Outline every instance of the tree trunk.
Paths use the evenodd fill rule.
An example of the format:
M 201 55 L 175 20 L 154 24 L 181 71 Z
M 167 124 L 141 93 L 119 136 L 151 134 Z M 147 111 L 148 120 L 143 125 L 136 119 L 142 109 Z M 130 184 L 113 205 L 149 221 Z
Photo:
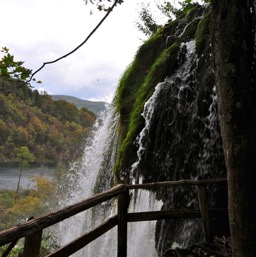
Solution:
M 22 168 L 20 168 L 18 181 L 16 190 L 15 195 L 15 203 L 17 200 L 19 189 L 21 178 L 22 172 Z
M 255 9 L 252 8 L 250 13 L 250 4 L 244 0 L 212 0 L 212 38 L 214 69 L 217 85 L 218 108 L 225 159 L 228 175 L 229 209 L 229 213 L 231 237 L 232 249 L 234 257 L 249 257 L 256 256 L 256 189 L 256 145 L 255 98 L 254 71 L 252 70 L 254 51 L 254 37 L 251 19 Z

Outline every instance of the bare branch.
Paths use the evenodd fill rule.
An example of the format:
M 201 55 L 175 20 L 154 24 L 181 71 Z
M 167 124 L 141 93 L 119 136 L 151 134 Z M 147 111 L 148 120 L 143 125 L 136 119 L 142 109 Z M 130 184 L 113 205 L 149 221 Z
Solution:
M 85 40 L 74 49 L 68 53 L 52 61 L 46 62 L 44 62 L 42 66 L 33 73 L 31 75 L 29 79 L 24 83 L 26 84 L 32 81 L 32 80 L 35 75 L 36 74 L 46 66 L 46 65 L 55 63 L 67 57 L 75 52 L 86 43 L 89 39 L 96 31 L 101 25 L 104 21 L 109 15 L 112 11 L 119 1 L 120 0 L 115 0 L 112 6 L 110 7 L 105 15 L 97 25 L 86 38 Z

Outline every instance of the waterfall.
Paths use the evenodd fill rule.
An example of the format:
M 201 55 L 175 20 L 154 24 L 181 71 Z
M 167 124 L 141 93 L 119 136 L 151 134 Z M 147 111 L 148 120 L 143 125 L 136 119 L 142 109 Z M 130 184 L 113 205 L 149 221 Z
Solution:
M 205 77 L 210 76 L 212 71 L 206 63 L 210 61 L 210 55 L 199 59 L 195 50 L 195 41 L 193 40 L 181 44 L 178 57 L 179 61 L 179 69 L 162 83 L 158 83 L 152 96 L 145 105 L 142 115 L 146 122 L 137 139 L 137 161 L 132 165 L 131 176 L 138 183 L 171 180 L 190 179 L 194 180 L 218 177 L 225 175 L 221 139 L 218 126 L 215 84 L 210 83 L 206 86 Z M 192 243 L 203 241 L 202 225 L 200 220 L 195 219 L 187 220 L 168 220 L 158 221 L 156 227 L 156 246 L 159 255 L 172 246 L 188 247 Z M 163 201 L 162 209 L 183 208 L 198 208 L 197 193 L 194 188 L 176 187 L 177 188 L 164 189 L 156 192 L 156 197 Z M 215 196 L 210 198 L 210 207 L 225 203 L 225 193 L 222 194 L 224 200 L 221 200 L 221 195 L 216 187 L 210 187 L 211 193 Z
M 67 180 L 69 185 L 65 185 L 67 192 L 65 199 L 61 200 L 61 205 L 64 206 L 72 204 L 92 196 L 96 192 L 103 191 L 112 187 L 113 185 L 112 165 L 115 156 L 116 140 L 116 124 L 117 118 L 113 107 L 109 107 L 109 109 L 98 118 L 93 129 L 92 136 L 87 140 L 82 161 L 71 166 Z M 109 216 L 113 210 L 105 208 L 104 204 L 97 208 L 97 215 L 95 215 L 95 210 L 89 210 L 78 214 L 60 223 L 59 230 L 60 245 L 64 245 L 85 233 Z M 109 246 L 114 244 L 113 240 L 109 240 L 105 235 L 104 239 L 100 238 L 91 244 L 73 255 L 78 257 L 83 256 L 111 256 L 111 253 L 108 255 L 106 249 L 110 249 L 110 252 L 114 250 Z M 113 230 L 107 233 L 115 234 Z M 99 174 L 102 170 L 107 171 Z M 103 247 L 105 243 L 108 247 Z M 101 182 L 104 178 L 104 183 Z
M 177 122 L 180 114 L 189 113 L 190 116 L 194 115 L 196 99 L 196 93 L 194 96 L 192 101 L 188 101 L 187 97 L 194 94 L 193 89 L 190 83 L 195 81 L 195 72 L 197 68 L 197 56 L 195 52 L 195 43 L 193 40 L 186 43 L 182 43 L 180 49 L 180 57 L 182 64 L 178 71 L 171 77 L 167 78 L 165 82 L 160 83 L 156 86 L 155 91 L 152 96 L 145 105 L 143 114 L 142 115 L 145 120 L 145 126 L 139 135 L 137 140 L 138 144 L 138 149 L 137 154 L 138 158 L 137 162 L 133 165 L 132 170 L 138 181 L 139 176 L 141 181 L 144 180 L 140 177 L 144 175 L 142 169 L 145 169 L 143 164 L 148 161 L 147 152 L 152 142 L 151 126 L 162 120 L 155 117 L 163 112 L 166 116 L 162 125 L 161 131 L 167 128 L 174 131 L 170 147 L 171 148 L 180 143 L 183 135 L 176 127 Z M 176 245 L 186 247 L 191 241 L 187 239 L 195 238 L 195 234 L 198 233 L 198 224 L 192 220 L 187 221 L 189 222 L 180 222 L 178 230 L 176 228 L 175 235 L 177 241 L 170 243 L 169 247 Z M 168 242 L 167 232 L 169 227 L 165 221 L 159 221 L 158 231 L 159 237 L 157 244 L 158 252 L 163 253 L 165 245 L 163 242 Z M 174 155 L 170 154 L 167 155 L 159 166 L 160 168 L 164 166 L 163 171 L 172 163 L 178 162 L 178 158 L 174 159 Z M 169 200 L 172 204 L 167 206 L 173 208 L 176 201 L 174 193 L 177 194 L 183 193 L 183 188 L 180 188 L 181 192 L 179 189 L 172 189 L 168 190 Z M 182 171 L 174 167 L 172 176 L 169 180 L 177 180 Z M 193 192 L 187 205 L 193 206 L 194 199 L 195 199 Z M 154 152 L 152 155 L 158 156 L 163 157 L 163 153 Z M 176 102 L 175 107 L 169 105 L 170 101 Z M 168 97 L 167 105 L 163 105 L 163 101 Z M 189 179 L 195 179 L 191 173 Z M 159 180 L 159 176 L 157 176 L 153 181 Z M 154 151 L 159 150 L 154 146 Z M 140 168 L 140 162 L 142 162 L 142 168 Z M 169 115 L 171 111 L 173 115 Z M 170 89 L 172 93 L 168 92 Z
M 144 127 L 136 139 L 136 143 L 138 148 L 137 153 L 137 158 L 136 162 L 133 163 L 131 167 L 131 176 L 130 176 L 133 183 L 140 183 L 142 182 L 142 178 L 140 176 L 139 172 L 137 172 L 138 166 L 139 165 L 145 150 L 145 143 L 148 137 L 148 131 L 151 125 L 151 121 L 154 110 L 155 102 L 156 104 L 157 97 L 162 87 L 166 83 L 158 83 L 153 94 L 145 104 L 144 107 L 143 113 L 141 114 L 144 119 L 145 123 Z
M 98 119 L 95 125 L 91 139 L 87 141 L 83 159 L 79 164 L 74 164 L 70 170 L 71 174 L 68 178 L 69 188 L 67 197 L 62 202 L 62 206 L 71 204 L 93 195 L 97 191 L 103 191 L 113 186 L 113 175 L 112 173 L 117 141 L 116 138 L 116 124 L 117 118 L 115 114 L 114 108 L 110 108 L 103 116 Z M 62 222 L 59 227 L 59 232 L 60 244 L 64 245 L 68 243 L 92 228 L 100 224 L 103 220 L 112 215 L 116 214 L 116 203 L 111 200 L 111 206 L 107 203 L 93 209 L 76 215 Z M 128 243 L 127 257 L 137 257 L 146 255 L 149 257 L 153 257 L 157 256 L 154 239 L 155 227 L 156 221 L 144 222 L 128 224 Z M 117 229 L 114 228 L 73 255 L 77 257 L 88 256 L 97 256 L 102 257 L 115 256 L 117 252 Z M 142 191 L 132 198 L 128 211 L 132 212 L 156 210 L 160 209 L 161 205 L 160 201 L 155 201 L 155 196 L 146 191 Z M 132 191 L 131 194 L 135 195 Z
M 128 252 L 127 257 L 141 257 L 145 256 L 150 257 L 158 257 L 157 252 L 155 246 L 155 231 L 156 221 L 146 221 L 144 222 L 137 222 L 128 224 Z M 152 192 L 143 190 L 142 190 L 132 195 L 137 196 L 132 198 L 130 205 L 129 212 L 138 212 L 153 211 L 160 210 L 161 206 L 162 206 L 162 202 L 157 200 Z

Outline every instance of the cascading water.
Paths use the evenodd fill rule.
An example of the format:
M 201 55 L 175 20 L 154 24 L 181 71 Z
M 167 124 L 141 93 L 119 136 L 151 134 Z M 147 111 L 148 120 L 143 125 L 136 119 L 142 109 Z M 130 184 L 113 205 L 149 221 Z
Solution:
M 144 256 L 153 257 L 157 257 L 157 252 L 155 246 L 155 236 L 154 238 L 156 222 L 152 221 L 150 222 L 141 222 L 137 224 L 128 224 L 128 257 Z M 153 94 L 145 104 L 144 109 L 142 115 L 145 121 L 145 125 L 138 137 L 136 141 L 138 146 L 137 157 L 136 162 L 132 165 L 131 170 L 131 180 L 134 183 L 142 183 L 142 177 L 137 172 L 137 168 L 140 163 L 144 150 L 144 140 L 148 135 L 148 130 L 150 126 L 151 119 L 154 109 L 156 99 L 159 92 L 161 88 L 164 83 L 159 83 L 156 87 Z M 132 199 L 129 210 L 131 212 L 138 212 L 153 211 L 160 210 L 162 205 L 162 201 L 157 200 L 155 195 L 153 192 L 142 190 L 134 190 Z
M 150 135 L 151 126 L 155 126 L 156 122 L 155 118 L 156 112 L 161 113 L 158 109 L 163 100 L 162 94 L 166 94 L 166 89 L 167 89 L 172 87 L 175 91 L 173 95 L 177 104 L 172 116 L 172 120 L 168 122 L 168 118 L 166 116 L 165 124 L 161 129 L 175 125 L 175 119 L 178 118 L 178 113 L 183 114 L 186 110 L 184 109 L 188 107 L 192 109 L 196 108 L 193 106 L 194 102 L 192 102 L 190 106 L 187 106 L 185 102 L 187 99 L 183 97 L 193 93 L 188 81 L 191 83 L 197 67 L 197 57 L 195 53 L 195 41 L 191 41 L 181 45 L 180 55 L 182 54 L 183 63 L 177 73 L 162 83 L 160 83 L 156 86 L 155 91 L 152 96 L 145 105 L 143 114 L 142 115 L 145 120 L 145 126 L 141 132 L 137 140 L 138 144 L 138 152 L 137 150 L 138 159 L 132 167 L 133 176 L 136 177 L 136 181 L 143 180 L 141 177 L 140 166 L 149 160 L 145 157 L 147 153 L 152 138 Z M 199 225 L 192 221 L 180 224 L 176 236 L 182 240 L 178 240 L 178 245 L 187 246 L 187 238 L 194 238 L 190 231 L 195 231 L 195 227 Z M 161 246 L 162 242 L 168 240 L 165 238 L 166 234 L 165 230 L 167 226 L 163 221 L 159 232 L 160 236 L 159 245 L 157 245 L 158 251 L 162 253 L 165 247 Z M 160 166 L 166 166 L 172 162 L 178 161 L 176 160 L 170 160 L 173 156 L 170 154 Z M 172 143 L 176 144 L 181 141 L 182 134 L 175 133 Z M 179 170 L 175 169 L 171 180 L 176 180 L 178 177 Z M 169 196 L 169 202 L 175 202 L 173 189 Z M 195 198 L 193 194 L 188 205 L 192 205 Z M 191 173 L 189 179 L 195 179 Z M 177 192 L 177 188 L 175 193 L 183 193 L 181 192 Z M 158 176 L 155 181 L 159 180 Z M 181 188 L 182 192 L 183 188 Z
M 114 109 L 110 108 L 104 118 L 102 117 L 97 120 L 91 140 L 87 142 L 85 149 L 84 157 L 81 163 L 72 167 L 73 173 L 68 179 L 69 183 L 70 193 L 63 202 L 67 205 L 77 202 L 92 195 L 96 192 L 103 191 L 113 186 L 113 176 L 112 171 L 115 158 L 116 144 L 116 124 L 117 118 L 114 113 Z M 95 208 L 91 211 L 87 211 L 74 216 L 65 221 L 60 224 L 59 232 L 60 244 L 64 245 L 68 243 L 92 228 L 95 227 L 112 214 L 116 214 L 116 205 L 112 201 L 112 204 L 106 204 Z M 155 257 L 157 254 L 154 245 L 154 235 L 156 222 L 146 222 L 138 224 L 128 224 L 128 257 L 144 256 L 146 252 L 148 257 Z M 90 244 L 73 255 L 78 257 L 83 256 L 98 256 L 100 257 L 115 256 L 117 251 L 117 230 L 114 228 Z M 134 198 L 130 202 L 129 212 L 147 211 L 160 209 L 160 201 L 155 201 L 154 196 L 148 192 L 142 191 Z
M 141 132 L 137 140 L 137 152 L 138 158 L 132 167 L 132 176 L 138 182 L 149 182 L 171 180 L 190 179 L 195 180 L 199 179 L 219 177 L 225 175 L 225 171 L 216 109 L 216 94 L 214 84 L 211 83 L 208 87 L 202 87 L 205 74 L 201 75 L 203 68 L 205 73 L 211 73 L 211 70 L 206 70 L 201 63 L 203 58 L 198 58 L 195 49 L 195 43 L 193 40 L 186 43 L 182 43 L 180 48 L 179 57 L 180 67 L 171 77 L 167 78 L 165 82 L 158 84 L 153 95 L 148 101 L 145 106 L 143 114 L 145 121 L 145 126 Z M 173 245 L 178 245 L 185 248 L 194 242 L 199 242 L 203 240 L 202 225 L 200 220 L 190 220 L 158 221 L 156 228 L 156 247 L 159 254 L 162 254 L 165 250 Z M 183 187 L 166 189 L 156 193 L 156 197 L 163 201 L 162 209 L 183 208 L 198 208 L 197 194 L 194 188 L 188 190 Z M 223 200 L 214 198 L 210 198 L 210 206 L 215 206 L 217 202 L 224 205 L 226 195 L 222 194 Z M 212 187 L 210 192 L 215 193 L 217 189 Z
M 91 196 L 96 192 L 102 191 L 111 188 L 113 185 L 113 176 L 111 173 L 113 169 L 112 165 L 115 153 L 116 135 L 116 122 L 117 118 L 115 115 L 114 108 L 110 107 L 102 116 L 98 118 L 94 128 L 92 137 L 86 143 L 83 160 L 79 164 L 74 166 L 70 171 L 71 175 L 69 176 L 68 181 L 69 194 L 67 196 L 62 202 L 62 206 L 72 204 Z M 111 209 L 106 209 L 104 205 L 97 208 L 97 215 L 95 215 L 94 211 L 86 211 L 68 219 L 60 224 L 60 228 L 59 236 L 61 246 L 66 244 L 83 234 L 87 231 L 96 226 L 99 221 L 103 221 L 106 217 L 110 215 Z M 92 244 L 73 255 L 75 256 L 111 256 L 112 247 L 113 242 L 106 237 L 100 238 Z M 104 168 L 104 174 L 99 174 Z M 110 255 L 108 253 L 105 249 L 109 249 Z M 107 243 L 109 247 L 103 247 Z M 111 153 L 109 149 L 113 149 Z M 101 182 L 104 178 L 104 183 Z
M 157 253 L 155 247 L 155 237 L 154 239 L 156 221 L 146 221 L 148 222 L 130 223 L 128 225 L 128 252 L 127 257 L 140 257 L 144 256 L 151 257 L 156 257 Z M 130 204 L 129 212 L 138 212 L 158 210 L 161 208 L 162 203 L 156 200 L 154 194 L 148 191 L 139 191 L 136 195 L 132 200 Z

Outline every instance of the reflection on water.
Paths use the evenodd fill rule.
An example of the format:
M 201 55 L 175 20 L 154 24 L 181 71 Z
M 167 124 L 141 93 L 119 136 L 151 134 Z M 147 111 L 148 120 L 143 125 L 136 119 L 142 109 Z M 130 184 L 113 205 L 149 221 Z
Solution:
M 39 176 L 46 177 L 52 179 L 54 178 L 55 168 L 45 167 L 32 167 L 34 168 L 25 169 L 23 170 L 21 179 L 20 183 L 20 187 L 24 189 L 31 189 L 35 185 L 33 181 L 32 181 L 34 177 Z M 17 185 L 19 176 L 19 168 L 17 167 L 15 168 L 11 167 L 0 167 L 0 190 L 4 190 L 8 189 L 12 190 L 16 190 Z

